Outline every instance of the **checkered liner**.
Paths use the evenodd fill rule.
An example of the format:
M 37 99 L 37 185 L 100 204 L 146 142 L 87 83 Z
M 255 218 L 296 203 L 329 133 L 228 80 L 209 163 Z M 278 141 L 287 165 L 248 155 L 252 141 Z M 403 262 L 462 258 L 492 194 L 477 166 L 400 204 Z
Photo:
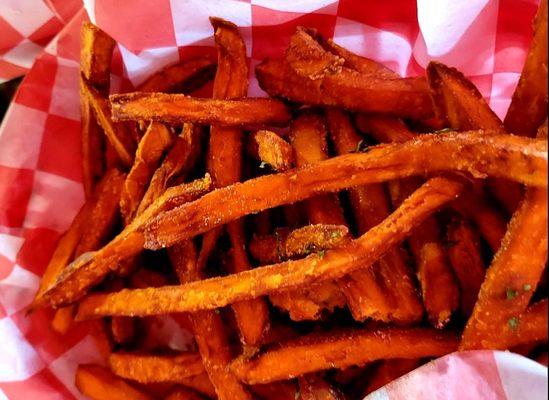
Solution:
M 52 314 L 44 309 L 26 317 L 25 310 L 38 286 L 38 282 L 60 234 L 67 228 L 83 200 L 81 179 L 78 86 L 79 27 L 87 15 L 85 10 L 75 10 L 74 1 L 3 0 L 9 7 L 0 6 L 0 78 L 14 75 L 3 63 L 23 59 L 11 44 L 17 42 L 38 52 L 38 48 L 69 16 L 75 15 L 39 56 L 23 82 L 0 129 L 0 399 L 59 398 L 81 397 L 72 383 L 77 363 L 99 361 L 92 340 L 83 328 L 74 330 L 61 338 L 48 329 Z M 537 8 L 538 0 L 471 0 L 463 3 L 450 0 L 388 0 L 294 0 L 290 1 L 264 0 L 239 1 L 233 0 L 135 0 L 131 1 L 87 0 L 85 5 L 91 19 L 120 43 L 114 61 L 112 86 L 114 91 L 129 89 L 143 81 L 150 73 L 178 60 L 212 51 L 212 30 L 207 17 L 213 15 L 231 20 L 241 28 L 251 60 L 250 95 L 263 95 L 253 75 L 253 67 L 266 56 L 281 56 L 296 25 L 311 26 L 353 51 L 380 61 L 403 75 L 420 75 L 429 60 L 435 59 L 460 69 L 473 80 L 498 114 L 503 117 L 517 81 L 531 37 L 531 21 Z M 486 398 L 512 398 L 513 375 L 505 375 L 502 360 L 509 361 L 506 353 L 481 352 L 471 356 L 452 356 L 413 373 L 409 379 L 435 382 L 430 398 L 453 398 L 467 387 L 478 389 L 477 395 Z M 447 385 L 437 372 L 463 372 L 467 385 Z M 396 383 L 377 393 L 375 398 L 409 398 Z M 542 370 L 542 385 L 523 385 L 531 399 L 546 391 L 546 368 Z M 523 371 L 537 369 L 526 361 L 513 359 L 511 364 Z M 16 64 L 27 68 L 29 62 Z

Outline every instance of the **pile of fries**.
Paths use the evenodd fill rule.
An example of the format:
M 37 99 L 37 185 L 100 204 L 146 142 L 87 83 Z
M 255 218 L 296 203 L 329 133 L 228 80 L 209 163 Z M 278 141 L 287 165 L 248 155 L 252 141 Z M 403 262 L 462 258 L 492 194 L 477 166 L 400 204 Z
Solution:
M 135 93 L 109 94 L 110 69 L 114 40 L 89 22 L 82 25 L 81 81 L 83 171 L 86 202 L 57 246 L 32 306 L 56 309 L 51 328 L 62 334 L 77 324 L 87 324 L 105 358 L 105 365 L 81 365 L 76 372 L 76 385 L 82 393 L 94 399 L 325 399 L 360 398 L 433 358 L 463 349 L 508 349 L 546 361 L 548 332 L 546 288 L 547 224 L 547 1 L 543 1 L 534 24 L 534 37 L 520 80 L 504 123 L 493 113 L 475 86 L 457 70 L 436 62 L 429 64 L 425 77 L 403 78 L 374 61 L 352 53 L 308 28 L 298 27 L 282 59 L 266 59 L 254 70 L 260 85 L 271 97 L 247 99 L 248 71 L 244 41 L 233 23 L 211 17 L 218 59 L 199 58 L 171 66 L 149 78 Z M 172 336 L 187 330 L 195 339 L 186 349 L 178 348 L 155 328 L 168 313 L 174 321 Z

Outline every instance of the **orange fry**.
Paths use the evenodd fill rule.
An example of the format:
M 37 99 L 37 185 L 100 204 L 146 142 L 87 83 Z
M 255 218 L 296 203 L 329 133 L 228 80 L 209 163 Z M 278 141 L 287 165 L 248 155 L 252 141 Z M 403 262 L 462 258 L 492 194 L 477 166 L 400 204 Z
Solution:
M 511 330 L 505 330 L 500 339 L 503 347 L 509 349 L 517 346 L 542 342 L 546 342 L 548 338 L 548 303 L 547 299 L 545 299 L 528 307 L 524 313 L 517 317 L 517 321 L 516 328 Z
M 387 290 L 385 296 L 390 295 L 394 298 L 395 305 L 390 311 L 391 317 L 398 321 L 405 322 L 415 321 L 422 318 L 423 310 L 415 289 L 412 274 L 403 257 L 400 248 L 395 248 L 388 251 L 372 270 L 377 270 L 380 280 L 384 282 Z M 359 234 L 363 234 L 368 230 L 379 223 L 390 214 L 390 206 L 385 187 L 381 184 L 370 184 L 349 189 L 349 197 L 357 225 Z M 353 152 L 360 148 L 361 139 L 354 129 L 349 118 L 344 112 L 334 109 L 328 109 L 326 113 L 330 131 L 330 135 L 338 154 L 344 154 Z M 357 291 L 357 307 L 353 308 L 351 303 L 351 311 L 355 319 L 362 320 L 369 316 L 371 304 L 367 296 L 359 296 L 365 291 Z M 355 285 L 360 285 L 362 281 L 358 280 Z
M 298 377 L 299 391 L 299 396 L 295 399 L 304 400 L 344 400 L 343 394 L 319 376 L 314 374 Z
M 110 81 L 110 74 L 112 55 L 116 42 L 107 34 L 90 22 L 83 22 L 80 34 L 81 47 L 80 54 L 80 70 L 84 77 L 97 89 L 103 94 L 107 94 Z
M 130 170 L 125 181 L 120 200 L 120 209 L 126 225 L 135 217 L 140 203 L 147 190 L 147 187 L 158 166 L 165 152 L 173 142 L 174 138 L 169 129 L 165 126 L 159 123 L 151 122 L 144 135 L 138 145 L 135 157 L 135 161 Z
M 56 281 L 51 283 L 42 294 L 36 298 L 38 302 L 49 302 L 53 306 L 66 305 L 84 296 L 89 288 L 98 283 L 110 272 L 114 271 L 119 267 L 121 262 L 139 253 L 143 247 L 143 236 L 141 232 L 146 222 L 156 214 L 161 211 L 198 197 L 210 189 L 211 181 L 208 175 L 203 179 L 168 189 L 165 193 L 142 214 L 138 217 L 110 242 L 101 249 L 94 253 L 85 253 L 64 269 L 57 277 Z
M 226 21 L 212 17 L 211 22 L 215 32 L 215 42 L 218 52 L 218 68 L 214 82 L 213 95 L 214 99 L 228 99 L 245 97 L 248 89 L 248 71 L 244 41 L 235 25 Z M 242 130 L 232 127 L 211 126 L 207 166 L 216 187 L 223 187 L 240 181 L 242 177 Z M 233 309 L 243 344 L 250 346 L 258 346 L 264 333 L 268 326 L 268 312 L 267 305 L 263 299 L 255 299 L 251 301 L 233 304 Z M 246 250 L 246 239 L 242 220 L 231 221 L 227 228 L 232 248 L 232 260 L 227 264 L 230 268 L 230 272 L 239 272 L 251 269 Z M 207 258 L 207 254 L 201 252 L 201 256 Z M 218 234 L 215 230 L 213 235 Z
M 260 168 L 263 168 L 265 165 L 271 167 L 274 171 L 281 172 L 292 168 L 294 160 L 293 159 L 293 151 L 291 145 L 274 132 L 266 130 L 260 130 L 250 135 L 248 149 L 249 153 L 255 158 L 261 162 Z
M 142 383 L 163 382 L 179 382 L 184 378 L 204 373 L 204 368 L 201 357 L 198 353 L 189 352 L 172 355 L 162 355 L 131 353 L 112 353 L 109 358 L 109 365 L 113 373 L 121 377 Z
M 441 120 L 445 121 L 447 126 L 457 130 L 488 129 L 504 132 L 503 124 L 497 116 L 491 109 L 475 86 L 457 70 L 436 62 L 431 62 L 427 69 L 428 80 L 433 98 L 436 112 Z M 519 185 L 499 180 L 488 180 L 488 186 L 500 203 L 511 213 L 516 209 L 523 195 L 523 191 Z
M 348 228 L 342 225 L 316 224 L 314 225 L 307 225 L 289 232 L 283 229 L 279 229 L 272 235 L 254 236 L 250 242 L 249 249 L 252 256 L 262 264 L 278 262 L 284 260 L 308 255 L 312 252 L 316 252 L 329 249 L 341 244 L 348 234 Z
M 454 198 L 463 187 L 463 182 L 440 178 L 432 178 L 406 200 L 397 210 L 381 223 L 347 245 L 312 255 L 304 259 L 284 262 L 231 275 L 194 282 L 179 286 L 169 286 L 161 288 L 147 289 L 123 290 L 117 293 L 91 295 L 81 302 L 78 315 L 80 319 L 96 317 L 103 315 L 126 315 L 143 316 L 151 314 L 205 310 L 218 308 L 242 300 L 254 298 L 280 290 L 301 287 L 311 283 L 339 278 L 361 268 L 367 268 L 386 252 L 390 248 L 403 240 L 413 228 L 443 205 Z
M 547 118 L 548 96 L 548 18 L 547 0 L 542 0 L 534 21 L 534 34 L 518 85 L 515 91 L 508 111 L 504 121 L 505 126 L 509 132 L 520 135 L 534 137 L 538 126 Z
M 461 290 L 460 303 L 461 314 L 468 318 L 471 314 L 477 299 L 479 290 L 484 279 L 486 271 L 483 261 L 481 257 L 480 242 L 477 232 L 471 227 L 469 223 L 460 218 L 454 218 L 449 225 L 447 235 L 447 253 L 457 279 Z
M 215 398 L 216 396 L 215 388 L 213 386 L 207 374 L 203 372 L 203 374 L 193 376 L 186 378 L 181 379 L 180 383 L 186 387 L 190 388 L 210 398 Z
M 299 26 L 291 37 L 289 46 L 286 50 L 285 55 L 285 59 L 289 66 L 299 75 L 313 80 L 323 78 L 325 75 L 339 72 L 345 60 L 332 53 L 325 50 L 312 36 L 316 35 L 316 31 Z
M 362 365 L 379 359 L 436 357 L 455 351 L 458 344 L 457 338 L 452 333 L 442 332 L 424 328 L 412 328 L 406 329 L 387 328 L 378 330 L 364 329 L 346 330 L 335 332 L 314 333 L 286 342 L 253 357 L 249 358 L 242 357 L 233 362 L 232 369 L 241 380 L 249 384 L 266 383 L 290 378 L 313 372 L 334 368 L 343 368 L 355 365 Z
M 119 216 L 119 202 L 122 189 L 126 175 L 115 169 L 111 169 L 104 176 L 97 186 L 94 196 L 94 203 L 89 213 L 87 222 L 82 232 L 82 236 L 75 251 L 75 258 L 86 252 L 96 250 L 102 246 L 111 236 L 116 226 Z
M 130 342 L 134 339 L 136 331 L 135 322 L 132 318 L 128 317 L 113 317 L 111 321 L 111 331 L 113 338 L 114 342 L 120 344 L 126 344 Z
M 416 78 L 383 79 L 375 76 L 362 74 L 358 72 L 344 68 L 338 73 L 327 75 L 321 79 L 313 80 L 297 75 L 284 61 L 267 59 L 257 66 L 255 71 L 261 88 L 273 97 L 280 97 L 310 105 L 331 106 L 337 106 L 356 111 L 388 114 L 401 117 L 407 117 L 419 119 L 431 116 L 432 112 L 432 105 L 428 93 L 428 88 L 424 79 Z
M 86 364 L 88 365 L 79 365 L 76 371 L 75 384 L 79 391 L 86 396 L 94 400 L 109 400 L 114 398 L 122 400 L 151 400 L 151 397 L 135 388 L 103 367 L 96 365 Z
M 477 302 L 474 308 L 473 313 L 466 326 L 460 347 L 462 349 L 477 349 L 481 348 L 498 349 L 507 348 L 503 338 L 516 328 L 519 323 L 520 315 L 527 307 L 545 266 L 547 259 L 547 189 L 528 188 L 525 198 L 513 216 L 499 251 L 495 255 L 479 293 Z
M 213 77 L 216 67 L 216 62 L 206 57 L 202 57 L 194 59 L 180 62 L 169 66 L 152 75 L 136 89 L 141 92 L 176 92 L 189 93 L 201 87 Z
M 81 123 L 81 141 L 82 163 L 82 170 L 84 190 L 87 198 L 91 197 L 96 182 L 100 179 L 104 172 L 105 168 L 105 157 L 103 153 L 105 147 L 104 138 L 104 134 L 93 113 L 90 103 L 86 97 L 80 95 Z
M 260 98 L 247 98 L 226 100 L 191 97 L 181 94 L 149 93 L 134 92 L 134 93 L 111 95 L 110 100 L 112 108 L 112 117 L 114 121 L 135 120 L 152 120 L 174 124 L 189 122 L 201 124 L 212 124 L 224 126 L 262 126 L 266 125 L 281 126 L 286 126 L 290 118 L 289 110 L 282 102 L 274 99 Z
M 469 191 L 462 194 L 458 200 L 452 205 L 458 212 L 473 220 L 479 229 L 482 235 L 489 244 L 494 252 L 498 250 L 507 227 L 507 222 L 503 215 L 494 207 L 489 202 L 485 195 L 479 191 L 473 192 Z M 406 126 L 402 121 L 390 118 L 373 116 L 368 116 L 361 114 L 356 117 L 356 122 L 361 131 L 367 133 L 375 138 L 378 142 L 383 143 L 397 142 L 401 143 L 413 139 L 415 136 Z
M 74 317 L 76 313 L 76 308 L 72 306 L 69 306 L 58 309 L 55 313 L 51 322 L 51 326 L 52 330 L 62 335 L 66 333 L 71 326 L 74 321 Z
M 408 244 L 416 262 L 416 270 L 422 293 L 423 301 L 430 321 L 436 328 L 442 328 L 449 320 L 452 313 L 459 307 L 459 289 L 442 243 L 438 224 L 435 218 L 431 217 L 427 219 L 413 231 L 408 240 Z M 421 181 L 414 178 L 409 178 L 404 180 L 392 182 L 389 186 L 392 200 L 395 206 L 399 205 L 420 186 Z
M 202 359 L 203 365 L 214 387 L 218 398 L 222 400 L 243 399 L 252 399 L 248 392 L 229 369 L 228 365 L 233 357 L 229 343 L 225 325 L 220 314 L 210 310 L 195 313 L 191 317 L 195 337 Z M 181 283 L 194 281 L 203 277 L 203 272 L 198 270 L 196 249 L 192 241 L 188 239 L 173 247 L 176 251 L 169 252 L 170 260 L 175 271 Z
M 153 174 L 146 192 L 143 196 L 137 211 L 137 215 L 141 214 L 157 199 L 162 195 L 167 188 L 174 185 L 175 178 L 186 175 L 194 164 L 200 153 L 201 148 L 200 139 L 201 141 L 202 128 L 189 124 L 184 124 L 181 133 L 176 139 L 172 147 L 160 165 Z
M 132 166 L 136 146 L 134 140 L 131 135 L 126 126 L 120 123 L 116 123 L 111 120 L 111 112 L 107 100 L 83 78 L 81 76 L 80 83 L 80 87 L 81 97 L 85 97 L 92 107 L 94 114 L 98 122 L 104 131 L 107 138 L 115 150 L 118 156 L 125 166 L 128 167 Z
M 344 189 L 348 187 L 381 182 L 420 174 L 424 175 L 447 171 L 457 171 L 468 172 L 477 177 L 497 176 L 518 181 L 530 185 L 547 186 L 547 142 L 540 140 L 476 132 L 422 135 L 407 143 L 382 145 L 370 148 L 368 152 L 348 154 L 336 157 L 295 170 L 264 176 L 225 188 L 217 189 L 198 200 L 161 214 L 149 222 L 144 231 L 146 248 L 156 249 L 202 233 L 248 214 L 285 204 L 299 201 L 320 193 Z

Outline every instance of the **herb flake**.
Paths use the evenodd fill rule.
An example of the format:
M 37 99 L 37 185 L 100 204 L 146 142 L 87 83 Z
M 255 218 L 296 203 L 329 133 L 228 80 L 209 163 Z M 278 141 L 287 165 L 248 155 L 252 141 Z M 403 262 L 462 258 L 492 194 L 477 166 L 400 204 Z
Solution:
M 518 317 L 513 317 L 508 320 L 508 324 L 511 330 L 516 330 L 519 326 L 519 324 L 520 322 Z
M 510 300 L 514 298 L 518 295 L 518 291 L 514 289 L 508 288 L 506 290 L 506 297 L 509 301 Z

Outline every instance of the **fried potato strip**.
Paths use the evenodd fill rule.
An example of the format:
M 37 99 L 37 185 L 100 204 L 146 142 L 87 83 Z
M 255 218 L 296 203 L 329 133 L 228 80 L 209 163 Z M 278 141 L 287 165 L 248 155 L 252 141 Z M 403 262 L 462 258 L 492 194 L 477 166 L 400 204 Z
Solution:
M 292 168 L 294 161 L 293 150 L 290 144 L 274 132 L 267 130 L 260 130 L 250 135 L 248 143 L 248 151 L 251 155 L 262 163 L 260 166 L 262 168 L 267 166 L 278 172 L 282 172 Z
M 100 366 L 88 364 L 89 365 L 79 365 L 76 371 L 75 384 L 79 391 L 86 396 L 94 400 L 109 400 L 114 398 L 122 400 L 152 400 L 150 396 L 132 386 L 122 379 L 116 376 L 106 369 Z

